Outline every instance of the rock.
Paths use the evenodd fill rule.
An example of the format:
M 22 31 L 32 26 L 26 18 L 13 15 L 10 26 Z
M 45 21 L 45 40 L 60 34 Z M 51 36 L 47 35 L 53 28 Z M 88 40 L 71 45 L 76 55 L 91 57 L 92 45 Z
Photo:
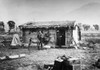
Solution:
M 21 54 L 17 55 L 12 55 L 8 56 L 9 59 L 13 59 L 25 57 L 27 55 L 25 54 Z
M 46 45 L 42 48 L 51 48 L 51 46 L 50 45 Z
M 20 58 L 19 57 L 19 55 L 12 55 L 8 56 L 10 59 Z
M 81 47 L 85 50 L 86 50 L 90 48 L 85 47 Z
M 25 54 L 19 54 L 19 57 L 25 57 L 27 55 Z
M 79 58 L 71 57 L 73 58 L 69 58 L 69 61 L 74 64 L 80 64 L 80 59 Z
M 2 56 L 1 58 L 0 56 L 0 60 L 5 60 L 6 58 L 6 56 Z

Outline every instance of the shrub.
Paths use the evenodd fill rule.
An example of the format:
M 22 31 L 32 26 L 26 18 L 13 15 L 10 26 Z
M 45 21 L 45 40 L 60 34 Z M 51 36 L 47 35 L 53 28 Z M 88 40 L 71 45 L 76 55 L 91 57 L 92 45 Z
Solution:
M 96 43 L 100 43 L 100 38 L 86 38 L 85 41 L 88 42 L 93 42 L 95 44 Z

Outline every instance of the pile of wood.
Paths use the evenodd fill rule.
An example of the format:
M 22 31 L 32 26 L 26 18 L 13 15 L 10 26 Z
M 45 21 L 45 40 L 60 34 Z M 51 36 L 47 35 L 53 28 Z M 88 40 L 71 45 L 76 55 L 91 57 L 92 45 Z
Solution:
M 7 60 L 16 59 L 21 58 L 26 56 L 26 54 L 21 54 L 17 55 L 13 55 L 5 56 L 0 57 L 0 61 Z

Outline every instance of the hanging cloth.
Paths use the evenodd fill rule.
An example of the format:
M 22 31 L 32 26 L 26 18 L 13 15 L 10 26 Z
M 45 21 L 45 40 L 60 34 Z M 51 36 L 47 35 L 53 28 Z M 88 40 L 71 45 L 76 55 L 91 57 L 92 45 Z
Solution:
M 81 33 L 80 29 L 76 24 L 75 26 L 75 30 L 73 30 L 73 44 L 76 46 L 74 46 L 77 50 L 79 46 L 79 44 L 78 46 L 80 39 L 81 41 Z
M 79 43 L 79 35 L 78 31 L 79 33 L 78 28 L 76 24 L 75 29 L 74 31 L 73 29 L 73 38 L 76 43 Z
M 18 34 L 14 34 L 13 37 L 11 44 L 12 46 L 21 45 L 20 39 Z

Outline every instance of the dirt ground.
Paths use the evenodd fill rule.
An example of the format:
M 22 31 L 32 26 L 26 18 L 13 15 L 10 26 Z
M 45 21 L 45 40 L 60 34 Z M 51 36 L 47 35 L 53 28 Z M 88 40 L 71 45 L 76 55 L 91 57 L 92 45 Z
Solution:
M 56 48 L 50 49 L 39 50 L 32 48 L 31 49 L 29 53 L 28 49 L 24 48 L 26 49 L 22 48 L 18 48 L 20 49 L 0 49 L 0 56 L 9 55 L 19 54 L 23 53 L 27 55 L 26 56 L 25 58 L 20 58 L 12 60 L 10 60 L 0 61 L 0 70 L 42 70 L 44 64 L 46 64 L 53 63 L 56 58 L 61 55 L 64 55 L 72 57 L 76 57 L 80 59 L 81 59 L 82 66 L 83 70 L 91 70 L 94 68 L 90 69 L 91 68 L 91 64 L 92 64 L 97 60 L 95 59 L 99 58 L 99 51 L 97 52 L 98 51 L 94 52 L 96 51 L 93 52 L 93 50 L 89 50 L 75 49 L 63 49 L 65 48 L 61 49 L 54 49 Z

